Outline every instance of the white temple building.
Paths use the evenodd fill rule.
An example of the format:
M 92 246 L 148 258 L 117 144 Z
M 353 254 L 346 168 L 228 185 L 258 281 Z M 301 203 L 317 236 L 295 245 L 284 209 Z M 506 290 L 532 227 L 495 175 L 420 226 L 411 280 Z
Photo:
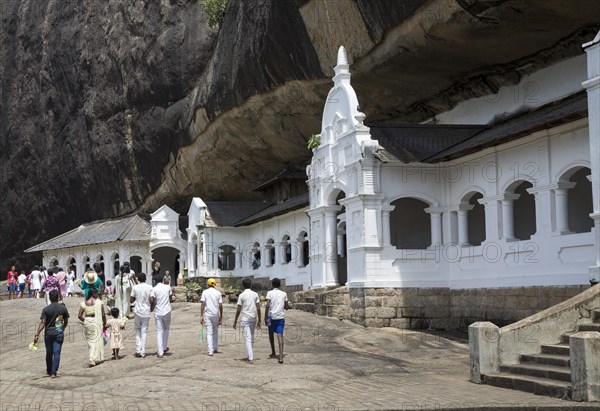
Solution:
M 214 202 L 194 197 L 188 212 L 189 225 L 183 238 L 178 227 L 178 215 L 166 206 L 156 211 L 149 222 L 130 216 L 105 235 L 106 243 L 82 244 L 72 248 L 70 238 L 89 228 L 84 226 L 26 251 L 44 251 L 44 265 L 76 263 L 81 268 L 92 259 L 108 262 L 106 273 L 110 279 L 119 260 L 136 258 L 137 269 L 149 272 L 159 249 L 167 249 L 164 255 L 176 272 L 186 268 L 190 276 L 283 278 L 287 285 L 305 289 L 345 285 L 351 290 L 385 289 L 437 289 L 448 295 L 454 290 L 497 289 L 510 287 L 581 286 L 600 281 L 600 35 L 584 46 L 587 54 L 570 58 L 523 77 L 518 85 L 500 89 L 497 94 L 466 101 L 422 124 L 372 124 L 359 109 L 359 98 L 352 87 L 350 69 L 344 47 L 339 49 L 333 84 L 324 107 L 319 146 L 313 149 L 313 158 L 305 174 L 290 169 L 254 188 L 265 193 L 265 202 Z
M 598 87 L 592 85 L 594 78 L 586 81 L 585 58 L 579 57 L 559 63 L 523 79 L 518 88 L 525 91 L 534 83 L 540 92 L 520 106 L 500 94 L 461 103 L 451 111 L 437 116 L 430 124 L 390 125 L 368 124 L 352 87 L 345 51 L 340 48 L 334 80 L 323 114 L 320 146 L 316 149 L 309 169 L 310 209 L 311 274 L 313 286 L 324 286 L 347 283 L 349 287 L 434 287 L 467 288 L 582 284 L 598 280 L 599 243 L 598 239 L 599 219 Z M 597 76 L 592 65 L 590 77 Z M 504 114 L 500 120 L 493 120 L 499 114 Z M 587 96 L 582 84 L 589 88 Z
M 132 269 L 137 273 L 142 272 L 151 273 L 154 259 L 160 261 L 163 272 L 169 270 L 174 280 L 180 270 L 184 268 L 187 257 L 187 246 L 179 228 L 179 215 L 165 204 L 149 216 L 135 215 L 125 216 L 117 219 L 98 221 L 82 225 L 70 231 L 30 248 L 24 251 L 29 252 L 43 251 L 42 265 L 46 267 L 61 267 L 65 269 L 73 268 L 79 277 L 96 262 L 101 263 L 107 280 L 112 279 L 119 271 L 119 267 L 125 262 L 129 262 Z

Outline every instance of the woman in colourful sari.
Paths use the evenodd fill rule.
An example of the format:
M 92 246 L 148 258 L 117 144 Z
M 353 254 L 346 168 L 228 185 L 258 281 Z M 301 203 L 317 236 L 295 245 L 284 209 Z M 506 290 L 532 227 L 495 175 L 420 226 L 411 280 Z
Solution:
M 78 318 L 83 322 L 84 328 L 84 334 L 89 347 L 89 366 L 92 367 L 104 360 L 104 351 L 103 332 L 107 327 L 107 322 L 103 302 L 98 297 L 98 292 L 94 287 L 86 288 L 85 295 L 85 301 L 81 302 Z

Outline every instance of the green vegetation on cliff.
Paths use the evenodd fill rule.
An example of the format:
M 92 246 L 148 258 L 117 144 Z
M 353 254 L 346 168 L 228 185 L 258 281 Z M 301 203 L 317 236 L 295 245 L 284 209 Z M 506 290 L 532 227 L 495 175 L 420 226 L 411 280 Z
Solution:
M 215 29 L 219 29 L 223 21 L 225 11 L 229 0 L 200 0 L 200 5 L 202 9 L 207 16 L 207 22 L 210 28 Z

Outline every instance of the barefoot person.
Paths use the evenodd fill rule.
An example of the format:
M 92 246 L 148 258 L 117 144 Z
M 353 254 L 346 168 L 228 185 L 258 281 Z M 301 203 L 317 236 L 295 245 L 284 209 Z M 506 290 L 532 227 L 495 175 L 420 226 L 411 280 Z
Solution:
M 247 361 L 249 364 L 253 364 L 253 348 L 255 327 L 260 329 L 261 317 L 259 301 L 259 297 L 257 293 L 251 290 L 251 279 L 245 278 L 242 282 L 244 290 L 238 297 L 237 310 L 233 325 L 233 329 L 236 329 L 237 322 L 241 312 L 242 316 L 241 325 L 248 355 Z
M 59 291 L 55 289 L 49 292 L 49 296 L 51 303 L 42 310 L 40 321 L 35 335 L 34 342 L 37 343 L 41 331 L 44 330 L 44 340 L 46 348 L 46 365 L 47 375 L 56 378 L 60 362 L 61 351 L 64 340 L 64 331 L 68 324 L 69 314 L 66 307 L 58 303 L 59 299 Z
M 113 293 L 115 302 L 114 303 L 115 307 L 119 309 L 120 315 L 123 317 L 128 317 L 130 310 L 130 300 L 131 290 L 134 284 L 131 275 L 129 266 L 124 264 L 120 268 L 120 274 L 115 277 L 115 285 Z
M 279 289 L 280 285 L 280 280 L 275 277 L 272 281 L 273 290 L 269 291 L 266 296 L 265 319 L 265 325 L 267 325 L 269 329 L 269 339 L 271 347 L 271 353 L 270 358 L 278 358 L 279 364 L 283 363 L 283 357 L 284 337 L 283 339 L 285 320 L 285 314 L 284 310 L 289 308 L 287 294 Z M 276 355 L 274 341 L 274 334 L 277 334 L 278 345 L 279 349 L 279 356 Z
M 120 360 L 119 352 L 123 347 L 123 335 L 122 331 L 125 327 L 126 317 L 119 318 L 119 309 L 114 307 L 111 310 L 111 314 L 113 318 L 108 321 L 108 327 L 110 331 L 110 347 L 108 347 L 113 350 L 112 360 Z
M 171 319 L 171 310 L 172 290 L 169 284 L 169 280 L 165 277 L 163 281 L 155 286 L 150 293 L 150 302 L 152 307 L 154 307 L 154 313 L 156 326 L 157 340 L 157 358 L 163 358 L 164 353 L 168 351 L 168 342 Z
M 134 323 L 136 338 L 136 352 L 134 356 L 144 358 L 145 356 L 145 352 L 147 335 L 150 317 L 151 316 L 150 295 L 152 288 L 149 284 L 146 284 L 146 274 L 142 272 L 137 275 L 139 283 L 134 286 L 131 291 L 131 301 L 134 305 Z
M 202 292 L 201 299 L 201 324 L 206 324 L 207 343 L 208 349 L 208 355 L 211 356 L 218 350 L 218 326 L 222 324 L 223 309 L 221 293 L 215 289 L 216 281 L 214 278 L 209 278 L 207 281 L 208 288 Z
M 81 302 L 78 318 L 84 324 L 84 333 L 89 349 L 89 366 L 92 367 L 104 360 L 104 346 L 102 334 L 107 327 L 106 317 L 103 303 L 98 296 L 98 291 L 93 287 L 88 287 L 85 292 L 85 301 Z

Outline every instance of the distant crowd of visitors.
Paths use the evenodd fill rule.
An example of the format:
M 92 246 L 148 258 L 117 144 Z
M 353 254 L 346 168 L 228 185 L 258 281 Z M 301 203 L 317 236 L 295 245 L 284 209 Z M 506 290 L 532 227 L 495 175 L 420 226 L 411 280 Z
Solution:
M 152 274 L 152 286 L 146 283 L 146 273 L 136 274 L 126 262 L 122 265 L 113 282 L 105 280 L 101 265 L 97 263 L 78 280 L 73 270 L 66 272 L 60 268 L 56 270 L 36 266 L 28 276 L 22 272 L 17 277 L 14 265 L 9 272 L 9 284 L 19 284 L 18 298 L 23 298 L 25 290 L 20 284 L 28 285 L 31 298 L 40 298 L 40 292 L 44 292 L 47 304 L 42 311 L 39 324 L 33 341 L 36 345 L 43 330 L 46 349 L 46 371 L 48 376 L 57 377 L 64 334 L 70 316 L 62 298 L 75 294 L 75 288 L 85 294 L 77 316 L 82 323 L 89 351 L 89 366 L 93 367 L 104 360 L 104 344 L 112 350 L 112 359 L 117 360 L 121 358 L 119 354 L 123 347 L 123 332 L 132 310 L 135 330 L 135 357 L 142 358 L 146 357 L 146 342 L 151 315 L 154 311 L 157 339 L 157 357 L 162 359 L 169 350 L 168 343 L 171 320 L 171 304 L 173 295 L 168 270 L 163 277 L 160 271 L 160 263 L 156 261 Z M 271 350 L 270 358 L 274 358 L 283 363 L 285 311 L 288 307 L 287 294 L 279 289 L 281 281 L 276 278 L 271 281 L 273 289 L 267 293 L 264 315 L 264 324 L 268 327 Z M 200 335 L 205 325 L 206 329 L 207 355 L 212 356 L 218 352 L 218 332 L 223 319 L 222 293 L 216 289 L 216 280 L 211 278 L 207 280 L 208 288 L 202 292 L 200 312 Z M 260 299 L 257 293 L 251 290 L 251 279 L 243 279 L 242 284 L 244 290 L 240 295 L 233 325 L 234 330 L 240 318 L 248 356 L 245 361 L 251 365 L 254 361 L 253 347 L 255 330 L 261 327 Z M 278 354 L 275 348 L 275 335 L 277 335 Z M 9 291 L 16 293 L 16 287 L 10 287 Z
M 62 267 L 48 268 L 40 266 L 35 266 L 29 274 L 25 274 L 25 271 L 17 271 L 16 266 L 12 266 L 7 275 L 7 288 L 9 299 L 22 298 L 27 293 L 29 298 L 40 298 L 42 290 L 46 295 L 46 301 L 49 305 L 48 294 L 52 289 L 59 289 L 60 293 L 62 297 L 71 296 L 76 292 L 80 291 L 75 282 L 76 275 L 72 266 L 67 274 Z

